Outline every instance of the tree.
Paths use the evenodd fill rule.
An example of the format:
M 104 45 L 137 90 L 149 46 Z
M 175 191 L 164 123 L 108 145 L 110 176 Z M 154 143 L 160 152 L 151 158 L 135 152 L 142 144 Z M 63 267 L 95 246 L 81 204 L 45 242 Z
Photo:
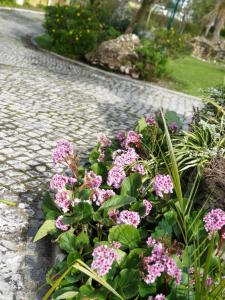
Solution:
M 150 8 L 158 1 L 156 0 L 142 0 L 141 6 L 140 7 L 137 12 L 132 19 L 125 32 L 127 34 L 132 33 L 134 31 L 135 25 L 137 25 L 146 15 L 150 10 Z
M 205 31 L 206 37 L 211 29 L 213 28 L 213 41 L 215 42 L 219 42 L 220 38 L 220 33 L 224 26 L 225 22 L 225 0 L 217 0 L 214 7 L 203 19 L 203 20 L 206 25 L 206 33 Z

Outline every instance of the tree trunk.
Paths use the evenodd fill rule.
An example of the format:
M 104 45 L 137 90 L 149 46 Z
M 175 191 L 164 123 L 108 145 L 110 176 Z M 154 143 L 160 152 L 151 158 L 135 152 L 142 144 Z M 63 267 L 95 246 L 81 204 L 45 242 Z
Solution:
M 219 42 L 220 38 L 220 33 L 224 26 L 225 22 L 225 8 L 221 8 L 221 10 L 220 10 L 218 15 L 215 21 L 215 25 L 213 35 L 213 41 L 215 42 Z
M 129 34 L 133 32 L 135 25 L 139 23 L 141 19 L 145 16 L 145 14 L 149 12 L 150 8 L 156 1 L 157 0 L 142 0 L 142 3 L 139 9 L 131 21 L 125 32 L 127 34 Z

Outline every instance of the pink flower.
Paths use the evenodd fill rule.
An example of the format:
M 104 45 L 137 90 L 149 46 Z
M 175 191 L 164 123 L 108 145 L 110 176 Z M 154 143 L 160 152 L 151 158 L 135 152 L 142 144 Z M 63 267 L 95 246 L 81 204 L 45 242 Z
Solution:
M 178 124 L 177 126 L 176 122 L 172 122 L 172 123 L 168 125 L 170 126 L 168 126 L 170 131 L 172 132 L 170 133 L 175 133 L 178 129 Z
M 112 244 L 113 248 L 118 249 L 121 247 L 121 243 L 115 241 L 114 240 Z
M 156 175 L 154 179 L 154 189 L 156 193 L 156 195 L 162 198 L 163 198 L 164 194 L 168 194 L 173 192 L 173 183 L 171 178 L 170 175 L 162 175 L 158 174 L 160 175 Z
M 122 154 L 120 155 L 114 156 L 114 164 L 119 167 L 123 167 L 127 165 L 129 165 L 136 161 L 139 157 L 140 156 L 136 153 L 135 149 L 131 148 L 126 151 L 122 151 Z
M 100 184 L 101 186 L 102 181 L 102 177 L 100 175 L 96 175 L 93 171 L 90 171 L 85 174 L 85 185 L 91 189 L 94 189 L 99 188 Z
M 144 205 L 146 210 L 144 216 L 142 217 L 145 217 L 149 215 L 152 209 L 152 205 L 151 202 L 145 199 L 143 201 L 143 205 Z
M 108 175 L 107 182 L 108 185 L 113 187 L 117 189 L 120 188 L 122 182 L 126 176 L 126 174 L 123 169 L 122 167 L 115 166 L 109 171 Z
M 63 215 L 59 216 L 56 220 L 55 224 L 57 228 L 63 231 L 67 231 L 69 227 L 66 225 L 62 223 L 63 216 L 61 216 Z
M 57 142 L 57 148 L 53 150 L 52 159 L 53 159 L 53 163 L 56 165 L 60 162 L 64 160 L 65 160 L 68 155 L 73 155 L 74 151 L 73 152 L 73 147 L 70 143 L 69 141 L 63 139 Z
M 96 271 L 99 276 L 103 276 L 107 274 L 111 268 L 113 263 L 118 257 L 117 253 L 115 248 L 111 248 L 106 245 L 100 245 L 94 249 L 92 254 L 93 258 L 93 261 L 91 265 L 91 268 Z
M 140 164 L 136 164 L 136 165 L 132 167 L 132 171 L 135 172 L 139 173 L 144 176 L 145 175 L 145 171 L 144 166 Z
M 216 232 L 222 229 L 223 226 L 225 226 L 225 213 L 223 210 L 219 209 L 212 209 L 203 219 L 203 220 L 205 223 L 205 229 L 208 233 L 209 231 L 209 238 Z
M 138 213 L 133 211 L 132 211 L 125 210 L 121 211 L 117 219 L 117 224 L 125 224 L 134 225 L 132 226 L 137 227 L 140 223 L 140 217 Z
M 146 122 L 147 124 L 153 126 L 151 125 L 156 125 L 157 123 L 154 117 L 153 116 L 150 116 L 146 117 Z
M 93 201 L 96 202 L 96 205 L 101 206 L 105 201 L 109 199 L 115 195 L 115 192 L 112 190 L 96 189 L 93 195 Z
M 68 183 L 68 177 L 66 176 L 55 174 L 52 179 L 50 183 L 51 190 L 52 189 L 64 189 L 66 184 Z
M 100 143 L 100 147 L 103 148 L 110 147 L 112 143 L 111 141 L 104 133 L 100 132 L 100 134 L 99 132 L 97 136 L 98 138 L 98 142 Z
M 165 295 L 161 294 L 160 294 L 156 295 L 156 296 L 154 300 L 165 300 Z
M 211 277 L 207 276 L 206 281 L 206 286 L 209 287 L 211 285 L 213 281 Z
M 64 213 L 68 212 L 69 211 L 69 207 L 70 203 L 69 200 L 69 196 L 68 192 L 64 191 L 60 191 L 56 193 L 55 203 L 61 208 Z
M 126 136 L 124 132 L 119 132 L 116 134 L 116 138 L 120 143 L 123 149 L 125 146 L 125 144 Z
M 69 177 L 68 180 L 68 182 L 72 185 L 76 183 L 77 181 L 77 179 L 73 177 Z
M 127 149 L 131 147 L 132 146 L 136 146 L 134 147 L 140 148 L 141 144 L 141 141 L 142 135 L 137 133 L 134 131 L 129 131 L 127 135 L 127 137 L 125 141 L 125 148 L 127 148 Z
M 154 246 L 156 244 L 156 240 L 154 239 L 150 236 L 149 238 L 148 236 L 147 242 L 146 242 L 148 246 Z
M 144 280 L 147 284 L 154 283 L 158 276 L 159 277 L 160 277 L 162 273 L 166 273 L 170 276 L 175 279 L 176 286 L 177 285 L 179 285 L 181 280 L 181 274 L 182 276 L 181 270 L 177 267 L 176 263 L 172 258 L 168 256 L 168 254 L 167 250 L 163 247 L 162 243 L 157 243 L 150 237 L 147 241 L 148 245 L 153 247 L 152 251 L 151 256 L 145 257 L 144 260 L 144 265 L 145 271 L 148 273 L 144 276 Z

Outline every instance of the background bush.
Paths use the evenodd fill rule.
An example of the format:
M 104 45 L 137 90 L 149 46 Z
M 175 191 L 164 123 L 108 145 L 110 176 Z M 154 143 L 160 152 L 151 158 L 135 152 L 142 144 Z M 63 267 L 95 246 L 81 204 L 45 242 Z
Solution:
M 142 40 L 142 45 L 137 50 L 140 59 L 136 62 L 136 66 L 139 72 L 141 77 L 145 79 L 150 80 L 163 77 L 166 73 L 166 65 L 169 57 L 176 58 L 182 55 L 188 54 L 191 51 L 190 36 L 186 34 L 181 35 L 176 32 L 173 28 L 168 31 L 165 27 L 161 30 L 155 31 L 151 39 L 146 39 Z
M 100 20 L 100 12 L 98 16 L 96 11 L 93 7 L 67 6 L 57 6 L 53 7 L 46 7 L 46 16 L 45 27 L 48 33 L 52 39 L 52 43 L 55 50 L 59 53 L 72 57 L 81 57 L 95 48 L 96 48 L 97 44 L 105 40 L 118 36 L 119 32 L 115 29 L 107 25 Z

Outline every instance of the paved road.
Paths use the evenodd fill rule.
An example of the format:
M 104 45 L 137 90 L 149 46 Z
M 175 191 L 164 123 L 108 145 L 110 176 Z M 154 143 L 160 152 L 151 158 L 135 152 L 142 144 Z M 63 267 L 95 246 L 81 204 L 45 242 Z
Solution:
M 138 118 L 151 112 L 160 107 L 167 109 L 175 110 L 189 118 L 193 107 L 199 104 L 197 99 L 149 85 L 74 64 L 37 50 L 30 42 L 31 36 L 39 34 L 43 31 L 41 25 L 44 15 L 31 13 L 0 10 L 0 159 L 0 199 L 4 198 L 19 203 L 17 207 L 10 208 L 0 203 L 0 300 L 30 300 L 37 299 L 35 293 L 37 286 L 44 277 L 50 258 L 50 249 L 47 244 L 42 242 L 37 245 L 32 244 L 32 238 L 41 221 L 41 193 L 47 185 L 54 171 L 51 162 L 51 150 L 59 138 L 67 138 L 74 142 L 83 159 L 92 145 L 96 144 L 96 132 L 103 131 L 110 135 L 119 130 L 131 128 Z

